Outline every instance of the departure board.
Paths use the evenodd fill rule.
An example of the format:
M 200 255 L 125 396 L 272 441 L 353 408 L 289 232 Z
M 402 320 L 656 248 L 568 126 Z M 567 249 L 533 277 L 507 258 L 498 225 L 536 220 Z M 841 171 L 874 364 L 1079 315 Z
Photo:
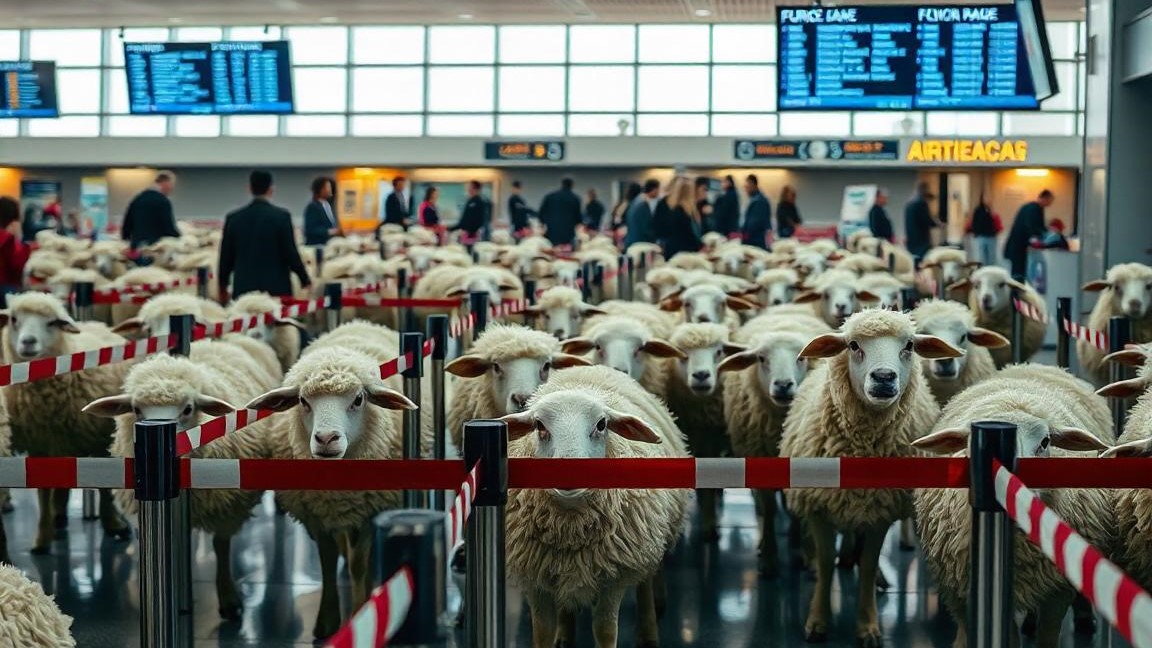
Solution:
M 55 63 L 50 61 L 11 61 L 0 63 L 0 118 L 55 118 L 59 116 L 55 73 Z
M 292 76 L 288 42 L 284 41 L 249 42 L 181 43 L 125 43 L 125 67 L 128 80 L 129 105 L 131 114 L 177 115 L 186 114 L 283 114 L 293 112 Z
M 878 6 L 778 8 L 778 110 L 1030 110 L 1038 107 L 1014 5 L 938 6 Z

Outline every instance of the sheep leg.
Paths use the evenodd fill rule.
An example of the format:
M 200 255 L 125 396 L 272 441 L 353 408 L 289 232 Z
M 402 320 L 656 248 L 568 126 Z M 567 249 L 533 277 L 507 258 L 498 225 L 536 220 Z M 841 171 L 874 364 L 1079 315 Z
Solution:
M 339 549 L 335 538 L 327 533 L 316 531 L 311 534 L 315 538 L 319 553 L 322 584 L 321 599 L 313 634 L 317 638 L 321 639 L 329 637 L 339 630 L 341 618 L 337 580 L 337 568 L 339 556 Z
M 716 489 L 697 489 L 697 500 L 700 511 L 701 536 L 704 541 L 708 543 L 718 541 L 719 535 L 717 528 L 717 495 L 718 493 Z
M 117 508 L 112 489 L 99 489 L 99 514 L 102 526 L 107 535 L 121 541 L 131 539 L 131 530 L 126 520 Z
M 70 489 L 52 489 L 52 501 L 53 525 L 56 530 L 66 530 L 68 526 L 67 513 L 67 509 L 70 493 Z
M 32 554 L 41 555 L 48 554 L 54 534 L 54 530 L 52 522 L 52 489 L 40 488 L 37 493 L 38 495 L 39 515 L 36 541 L 31 549 Z
M 636 593 L 637 601 L 637 648 L 656 648 L 659 644 L 659 636 L 658 621 L 656 613 L 653 585 L 655 575 L 643 580 L 638 584 Z
M 13 564 L 8 549 L 7 538 L 3 522 L 0 519 L 0 564 Z
M 860 547 L 860 540 L 857 533 L 850 530 L 840 532 L 841 541 L 837 561 L 837 567 L 844 569 L 851 569 L 855 568 L 859 561 Z
M 876 580 L 880 555 L 887 528 L 870 528 L 863 533 L 859 567 L 859 593 L 856 637 L 859 645 L 863 648 L 879 648 L 883 642 L 878 620 L 878 613 L 876 601 Z
M 663 618 L 667 607 L 667 586 L 663 561 L 658 568 L 652 579 L 654 608 L 657 618 Z
M 1058 648 L 1060 644 L 1060 638 L 1062 622 L 1075 596 L 1071 591 L 1054 594 L 1042 600 L 1037 610 L 1037 630 L 1035 644 L 1036 648 Z
M 774 490 L 758 490 L 754 492 L 757 504 L 762 516 L 761 521 L 761 535 L 759 547 L 759 572 L 762 577 L 772 579 L 778 575 L 778 550 L 775 532 L 776 503 Z
M 216 533 L 213 537 L 213 547 L 216 560 L 216 588 L 218 596 L 218 611 L 221 618 L 230 621 L 238 621 L 241 617 L 243 606 L 233 578 L 231 567 L 231 555 L 230 551 L 231 537 Z
M 835 541 L 836 529 L 826 520 L 819 517 L 813 517 L 807 520 L 809 533 L 814 543 L 817 572 L 817 580 L 810 606 L 808 617 L 805 626 L 805 640 L 810 643 L 822 643 L 826 641 L 831 613 L 831 590 L 834 567 Z
M 1096 632 L 1097 626 L 1097 622 L 1094 609 L 1089 601 L 1083 595 L 1077 595 L 1072 604 L 1074 623 L 1074 632 L 1077 634 L 1092 635 Z
M 596 648 L 616 648 L 618 637 L 618 625 L 620 605 L 626 590 L 624 587 L 610 587 L 603 592 L 593 608 L 593 632 L 595 640 Z
M 370 560 L 371 550 L 370 535 L 366 533 L 359 533 L 351 536 L 348 540 L 349 549 L 348 556 L 348 566 L 352 584 L 353 607 L 358 607 L 368 600 L 371 591 L 369 574 L 370 570 Z
M 557 612 L 554 599 L 549 595 L 537 590 L 529 590 L 524 593 L 530 608 L 532 627 L 532 642 L 533 648 L 552 648 L 559 643 L 557 635 Z
M 899 546 L 902 551 L 911 551 L 915 550 L 915 540 L 916 542 L 915 527 L 912 518 L 905 518 L 900 521 L 900 537 Z
M 562 648 L 574 648 L 576 645 L 576 611 L 573 607 L 568 609 L 560 610 L 558 614 L 558 625 L 556 645 Z

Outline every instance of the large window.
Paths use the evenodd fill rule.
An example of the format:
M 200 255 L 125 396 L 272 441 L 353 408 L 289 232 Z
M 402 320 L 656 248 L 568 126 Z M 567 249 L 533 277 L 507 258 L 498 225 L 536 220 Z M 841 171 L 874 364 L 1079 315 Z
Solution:
M 61 118 L 53 120 L 0 120 L 0 137 L 394 137 L 449 136 L 566 137 L 594 136 L 839 137 L 1072 135 L 1083 131 L 1085 25 L 1081 22 L 1050 22 L 1049 33 L 1061 92 L 1036 112 L 880 112 L 776 113 L 776 28 L 770 24 L 722 24 L 440 25 L 192 26 L 115 29 L 0 29 L 0 60 L 26 58 L 57 61 Z M 286 39 L 291 42 L 296 114 L 284 116 L 130 116 L 123 60 L 123 41 L 218 41 Z

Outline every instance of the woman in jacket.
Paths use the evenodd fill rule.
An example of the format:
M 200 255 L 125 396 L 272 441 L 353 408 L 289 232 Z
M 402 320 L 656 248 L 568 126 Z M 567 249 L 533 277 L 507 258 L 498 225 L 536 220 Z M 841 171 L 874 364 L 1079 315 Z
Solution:
M 791 185 L 785 185 L 782 190 L 777 208 L 777 230 L 778 238 L 789 238 L 793 236 L 796 228 L 802 223 L 796 204 L 796 191 Z
M 985 267 L 998 264 L 997 245 L 997 238 L 1003 228 L 999 218 L 991 209 L 984 195 L 981 195 L 977 206 L 973 211 L 968 230 L 973 236 L 977 258 Z
M 739 197 L 733 176 L 727 174 L 722 181 L 722 192 L 717 198 L 713 207 L 712 221 L 716 232 L 729 237 L 739 235 L 741 210 Z
M 588 229 L 592 235 L 599 232 L 603 224 L 603 218 L 606 211 L 603 203 L 599 201 L 597 193 L 595 189 L 589 188 L 587 192 L 586 202 L 584 207 L 583 222 L 584 227 Z
M 24 267 L 32 249 L 21 241 L 22 228 L 19 203 L 14 199 L 5 196 L 0 198 L 0 308 L 6 307 L 6 295 L 20 291 L 23 280 Z
M 665 235 L 663 245 L 665 257 L 670 258 L 679 252 L 698 252 L 702 247 L 702 227 L 701 216 L 696 206 L 693 183 L 685 179 L 674 183 L 665 201 L 667 206 Z
M 621 200 L 615 206 L 612 211 L 611 224 L 614 240 L 616 240 L 618 245 L 622 243 L 626 226 L 626 216 L 629 209 L 633 202 L 642 192 L 643 188 L 639 183 L 630 182 Z

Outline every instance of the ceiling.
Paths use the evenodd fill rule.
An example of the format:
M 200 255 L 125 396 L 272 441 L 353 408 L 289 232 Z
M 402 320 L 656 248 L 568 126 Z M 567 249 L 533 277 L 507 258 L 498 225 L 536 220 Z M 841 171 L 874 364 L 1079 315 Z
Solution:
M 0 7 L 7 5 L 6 11 L 0 11 L 0 27 L 85 27 L 154 26 L 168 24 L 196 25 L 358 23 L 384 24 L 395 23 L 436 24 L 469 22 L 495 24 L 513 23 L 654 22 L 774 22 L 776 5 L 799 6 L 811 4 L 803 0 L 597 0 L 51 0 L 0 0 Z M 1044 0 L 1047 20 L 1082 20 L 1085 0 Z M 890 4 L 894 0 L 848 0 L 840 4 Z M 948 0 L 932 4 L 959 4 Z M 985 0 L 972 0 L 977 3 L 993 4 Z

